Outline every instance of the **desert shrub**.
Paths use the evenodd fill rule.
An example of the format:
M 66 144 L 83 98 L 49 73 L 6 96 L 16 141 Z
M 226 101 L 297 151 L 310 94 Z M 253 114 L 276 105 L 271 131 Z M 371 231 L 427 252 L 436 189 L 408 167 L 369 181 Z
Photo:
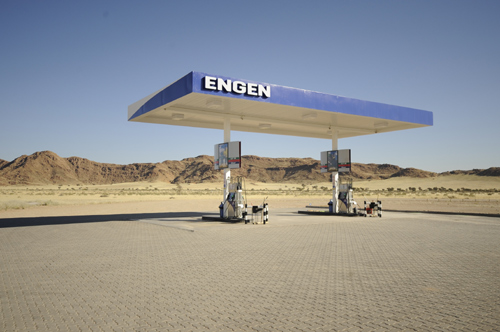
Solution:
M 1 210 L 18 209 L 24 209 L 27 207 L 27 203 L 23 202 L 6 202 L 4 203 L 0 203 L 0 212 Z
M 41 206 L 49 206 L 58 205 L 58 203 L 50 200 L 49 201 L 45 201 L 40 203 Z

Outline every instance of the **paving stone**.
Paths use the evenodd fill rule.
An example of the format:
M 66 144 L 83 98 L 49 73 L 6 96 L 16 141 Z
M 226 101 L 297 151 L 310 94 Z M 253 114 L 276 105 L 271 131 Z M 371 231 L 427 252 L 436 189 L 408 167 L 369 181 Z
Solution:
M 500 325 L 500 218 L 491 218 L 386 212 L 383 218 L 352 218 L 300 215 L 291 210 L 271 211 L 271 224 L 252 225 L 204 222 L 197 218 L 183 217 L 87 223 L 74 223 L 2 228 L 0 218 L 0 331 L 221 331 L 443 331 L 497 330 Z

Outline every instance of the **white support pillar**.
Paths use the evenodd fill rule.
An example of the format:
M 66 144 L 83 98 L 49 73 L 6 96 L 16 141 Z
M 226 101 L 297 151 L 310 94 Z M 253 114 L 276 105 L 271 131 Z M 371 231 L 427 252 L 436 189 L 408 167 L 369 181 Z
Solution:
M 225 117 L 224 120 L 224 142 L 229 142 L 230 140 L 230 134 L 231 126 L 230 119 L 229 117 Z
M 338 172 L 333 172 L 332 175 L 332 181 L 333 203 L 333 211 L 334 213 L 338 213 L 339 209 L 338 199 L 338 195 L 339 189 L 338 191 L 339 183 L 339 177 Z M 336 130 L 332 130 L 332 150 L 338 150 L 338 131 Z
M 230 174 L 230 170 L 231 169 L 228 168 L 224 169 L 224 187 L 223 194 L 224 210 L 223 217 L 226 218 L 228 217 L 227 212 L 228 214 L 228 210 L 226 207 L 227 205 L 226 200 L 228 196 L 229 192 Z M 230 132 L 231 126 L 229 117 L 225 117 L 224 120 L 224 142 L 230 142 Z

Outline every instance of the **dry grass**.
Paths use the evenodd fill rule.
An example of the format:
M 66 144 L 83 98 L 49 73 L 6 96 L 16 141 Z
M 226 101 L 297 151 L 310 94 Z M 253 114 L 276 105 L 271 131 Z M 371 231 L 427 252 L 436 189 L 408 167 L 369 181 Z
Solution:
M 215 183 L 185 184 L 177 185 L 165 183 L 151 183 L 141 182 L 139 183 L 128 183 L 109 185 L 79 186 L 71 185 L 56 186 L 52 185 L 46 186 L 13 186 L 0 188 L 0 210 L 23 209 L 43 205 L 82 205 L 125 202 L 158 201 L 178 199 L 200 200 L 218 198 L 222 199 L 223 191 L 221 184 Z M 261 203 L 265 197 L 288 197 L 292 198 L 299 197 L 315 196 L 328 198 L 332 193 L 310 189 L 302 190 L 302 185 L 255 183 L 247 183 L 245 188 L 247 200 Z
M 205 183 L 179 184 L 138 182 L 107 185 L 59 185 L 37 186 L 16 186 L 0 187 L 0 211 L 31 209 L 35 207 L 66 206 L 84 206 L 100 204 L 142 202 L 185 201 L 212 202 L 222 201 L 222 183 Z M 496 206 L 500 205 L 500 178 L 465 175 L 452 175 L 432 178 L 396 178 L 385 180 L 367 180 L 354 182 L 356 200 L 361 203 L 366 200 L 380 199 L 396 206 L 401 204 L 401 208 L 421 202 L 422 206 L 430 206 L 429 202 L 436 204 L 454 204 L 465 206 L 464 202 L 486 201 Z M 245 195 L 249 204 L 259 204 L 268 196 L 270 204 L 282 207 L 302 207 L 306 204 L 325 205 L 332 196 L 331 183 L 264 183 L 249 181 L 245 184 L 246 191 Z

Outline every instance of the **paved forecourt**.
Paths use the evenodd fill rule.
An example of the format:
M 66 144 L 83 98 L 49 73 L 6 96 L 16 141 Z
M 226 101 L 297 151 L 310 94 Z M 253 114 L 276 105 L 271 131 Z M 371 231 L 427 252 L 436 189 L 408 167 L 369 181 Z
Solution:
M 500 218 L 454 216 L 423 214 L 385 213 L 383 218 L 355 218 L 298 215 L 295 210 L 283 209 L 272 211 L 269 225 L 253 225 L 201 222 L 199 215 L 169 214 L 152 219 L 125 220 L 126 216 L 107 221 L 101 217 L 97 223 L 87 219 L 34 219 L 30 226 L 29 220 L 23 220 L 23 227 L 13 227 L 13 220 L 0 220 L 0 331 L 218 331 L 222 330 L 265 331 L 323 331 L 390 330 L 447 331 L 496 330 L 500 324 Z

